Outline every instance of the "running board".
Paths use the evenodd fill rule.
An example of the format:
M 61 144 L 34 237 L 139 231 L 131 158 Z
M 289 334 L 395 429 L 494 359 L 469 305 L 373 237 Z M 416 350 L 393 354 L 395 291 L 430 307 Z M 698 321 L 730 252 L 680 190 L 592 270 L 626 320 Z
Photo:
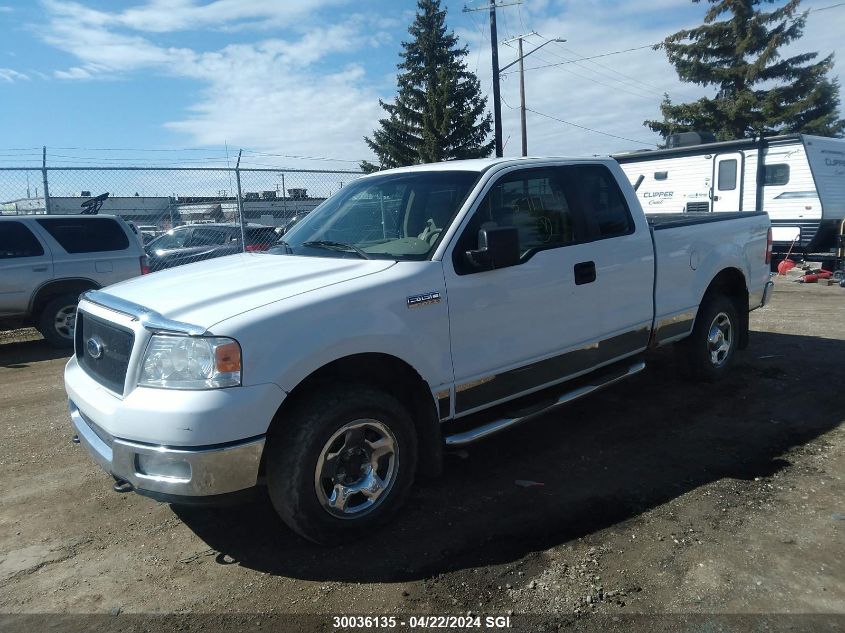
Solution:
M 591 394 L 603 388 L 637 374 L 645 369 L 645 362 L 638 362 L 628 367 L 626 372 L 607 377 L 603 380 L 567 392 L 561 395 L 551 404 L 541 409 L 522 416 L 501 418 L 487 423 L 472 429 L 445 437 L 445 444 L 451 447 L 464 446 L 540 416 L 568 403 Z

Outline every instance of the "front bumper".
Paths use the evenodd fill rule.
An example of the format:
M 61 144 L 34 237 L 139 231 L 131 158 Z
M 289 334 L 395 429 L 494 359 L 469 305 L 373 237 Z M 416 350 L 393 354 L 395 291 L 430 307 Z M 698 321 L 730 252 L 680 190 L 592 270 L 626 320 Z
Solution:
M 232 493 L 254 487 L 257 483 L 261 458 L 265 442 L 264 435 L 228 444 L 200 447 L 168 447 L 123 440 L 110 435 L 87 418 L 70 399 L 69 408 L 71 420 L 80 441 L 95 461 L 106 471 L 115 477 L 129 482 L 137 492 L 159 498 L 176 498 L 209 497 Z

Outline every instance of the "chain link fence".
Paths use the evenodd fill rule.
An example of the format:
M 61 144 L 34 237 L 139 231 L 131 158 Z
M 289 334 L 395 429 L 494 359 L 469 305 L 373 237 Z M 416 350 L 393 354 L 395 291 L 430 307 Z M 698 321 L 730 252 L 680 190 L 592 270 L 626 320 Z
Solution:
M 280 238 L 285 230 L 351 181 L 361 176 L 361 172 L 290 169 L 206 167 L 44 167 L 39 168 L 25 167 L 0 167 L 0 215 L 58 214 L 106 214 L 120 216 L 130 225 L 152 259 L 167 267 L 241 251 L 265 250 Z M 159 256 L 166 252 L 166 261 Z

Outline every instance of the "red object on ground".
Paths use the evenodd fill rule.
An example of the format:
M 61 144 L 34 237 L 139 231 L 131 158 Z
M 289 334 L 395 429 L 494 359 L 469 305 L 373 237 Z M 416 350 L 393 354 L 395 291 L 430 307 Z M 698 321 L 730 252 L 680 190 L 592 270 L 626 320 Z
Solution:
M 783 276 L 790 270 L 796 266 L 796 262 L 790 259 L 785 259 L 778 263 L 777 269 L 779 275 Z

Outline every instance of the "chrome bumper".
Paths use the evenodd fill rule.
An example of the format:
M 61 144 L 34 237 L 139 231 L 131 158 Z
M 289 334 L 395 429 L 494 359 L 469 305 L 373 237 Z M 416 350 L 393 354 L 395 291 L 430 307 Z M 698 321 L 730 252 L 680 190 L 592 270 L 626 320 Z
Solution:
M 188 497 L 202 497 L 232 493 L 253 487 L 257 484 L 260 461 L 265 441 L 264 437 L 252 439 L 237 443 L 207 447 L 187 447 L 179 448 L 141 444 L 112 437 L 89 421 L 70 399 L 68 403 L 71 420 L 80 442 L 84 445 L 94 460 L 106 471 L 112 475 L 128 482 L 139 492 L 165 496 Z M 171 464 L 183 476 L 165 476 L 150 472 L 143 472 L 141 462 L 146 458 L 155 459 L 158 464 Z

